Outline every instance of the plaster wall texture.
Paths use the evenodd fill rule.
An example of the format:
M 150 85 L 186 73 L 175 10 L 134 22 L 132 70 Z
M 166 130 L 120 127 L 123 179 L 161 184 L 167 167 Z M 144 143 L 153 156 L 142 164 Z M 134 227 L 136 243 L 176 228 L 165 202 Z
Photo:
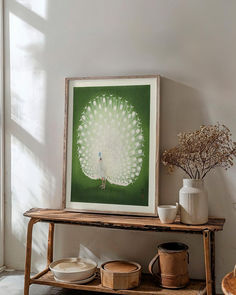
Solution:
M 0 149 L 1 153 L 0 162 L 0 177 L 1 181 L 0 190 L 0 220 L 1 224 L 0 225 L 0 270 L 3 265 L 4 249 L 4 222 L 1 222 L 3 220 L 4 220 L 4 187 L 3 183 L 4 183 L 3 177 L 4 173 L 3 171 L 4 163 L 4 151 L 4 119 L 2 114 L 4 113 L 3 98 L 4 86 L 3 79 L 4 74 L 3 67 L 4 60 L 3 53 L 3 4 L 1 0 L 0 2 L 0 55 L 0 111 L 1 115 L 0 124 Z
M 236 101 L 236 37 L 236 2 L 232 0 L 225 1 L 215 0 L 180 0 L 176 1 L 144 0 L 97 0 L 66 0 L 5 0 L 5 30 L 6 142 L 6 192 L 5 207 L 6 211 L 5 264 L 16 269 L 24 269 L 25 246 L 27 219 L 22 217 L 23 212 L 33 207 L 55 208 L 61 205 L 62 180 L 64 111 L 64 78 L 74 76 L 128 75 L 161 74 L 161 151 L 176 144 L 178 132 L 197 129 L 201 124 L 213 124 L 218 121 L 230 127 L 236 141 L 236 125 L 235 121 Z M 177 234 L 136 232 L 58 225 L 56 229 L 55 257 L 76 256 L 88 256 L 100 262 L 109 259 L 120 258 L 139 261 L 145 269 L 156 252 L 158 244 L 165 241 L 180 241 L 188 244 L 190 248 L 190 275 L 194 278 L 204 278 L 203 244 L 200 236 Z M 216 169 L 206 179 L 209 195 L 209 214 L 227 218 L 224 231 L 216 234 L 216 274 L 219 293 L 221 278 L 234 267 L 236 254 L 236 237 L 235 233 L 236 215 L 236 165 L 228 171 Z M 179 171 L 170 176 L 161 165 L 160 170 L 160 204 L 170 204 L 178 201 L 178 191 L 182 185 L 183 174 Z M 47 224 L 40 224 L 35 227 L 33 249 L 33 270 L 41 270 L 45 263 Z

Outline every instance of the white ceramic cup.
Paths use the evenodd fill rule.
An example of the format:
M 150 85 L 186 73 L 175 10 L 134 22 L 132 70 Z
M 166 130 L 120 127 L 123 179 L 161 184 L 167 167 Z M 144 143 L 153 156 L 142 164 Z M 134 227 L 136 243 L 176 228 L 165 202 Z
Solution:
M 158 206 L 158 213 L 161 223 L 173 223 L 175 220 L 177 214 L 178 208 L 178 203 L 175 204 L 177 205 L 162 205 Z

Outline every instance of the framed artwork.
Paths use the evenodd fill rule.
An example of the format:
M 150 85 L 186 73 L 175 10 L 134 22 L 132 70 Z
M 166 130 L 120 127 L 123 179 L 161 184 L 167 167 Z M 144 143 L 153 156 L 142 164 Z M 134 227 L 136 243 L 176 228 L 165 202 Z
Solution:
M 64 149 L 63 196 L 63 208 L 70 211 L 138 215 L 157 215 L 158 194 L 159 162 L 160 84 L 160 76 L 151 75 L 149 76 L 107 77 L 85 78 L 66 78 L 65 130 Z

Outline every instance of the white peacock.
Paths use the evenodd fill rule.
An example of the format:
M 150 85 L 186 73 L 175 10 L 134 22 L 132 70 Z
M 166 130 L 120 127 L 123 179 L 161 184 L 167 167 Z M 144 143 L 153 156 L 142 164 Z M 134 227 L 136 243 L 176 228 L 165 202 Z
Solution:
M 144 154 L 143 150 L 144 140 L 141 121 L 137 113 L 134 108 L 126 99 L 112 95 L 107 95 L 103 94 L 91 99 L 82 112 L 78 128 L 78 154 L 81 167 L 84 174 L 91 179 L 101 179 L 102 183 L 100 187 L 106 189 L 106 181 L 114 185 L 125 186 L 134 183 L 140 174 L 142 166 Z

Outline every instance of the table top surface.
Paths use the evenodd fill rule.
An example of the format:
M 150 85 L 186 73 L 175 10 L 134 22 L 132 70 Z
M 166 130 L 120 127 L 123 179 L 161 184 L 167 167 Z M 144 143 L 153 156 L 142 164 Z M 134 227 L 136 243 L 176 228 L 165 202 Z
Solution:
M 200 233 L 205 230 L 214 231 L 222 231 L 225 220 L 224 218 L 209 217 L 208 223 L 201 225 L 188 225 L 180 223 L 178 216 L 174 223 L 170 224 L 165 224 L 161 223 L 159 217 L 144 217 L 117 215 L 106 214 L 92 213 L 83 213 L 66 211 L 62 209 L 47 209 L 33 208 L 23 214 L 24 216 L 46 222 L 76 224 L 101 227 L 139 230 L 156 231 L 170 231 L 191 232 Z

